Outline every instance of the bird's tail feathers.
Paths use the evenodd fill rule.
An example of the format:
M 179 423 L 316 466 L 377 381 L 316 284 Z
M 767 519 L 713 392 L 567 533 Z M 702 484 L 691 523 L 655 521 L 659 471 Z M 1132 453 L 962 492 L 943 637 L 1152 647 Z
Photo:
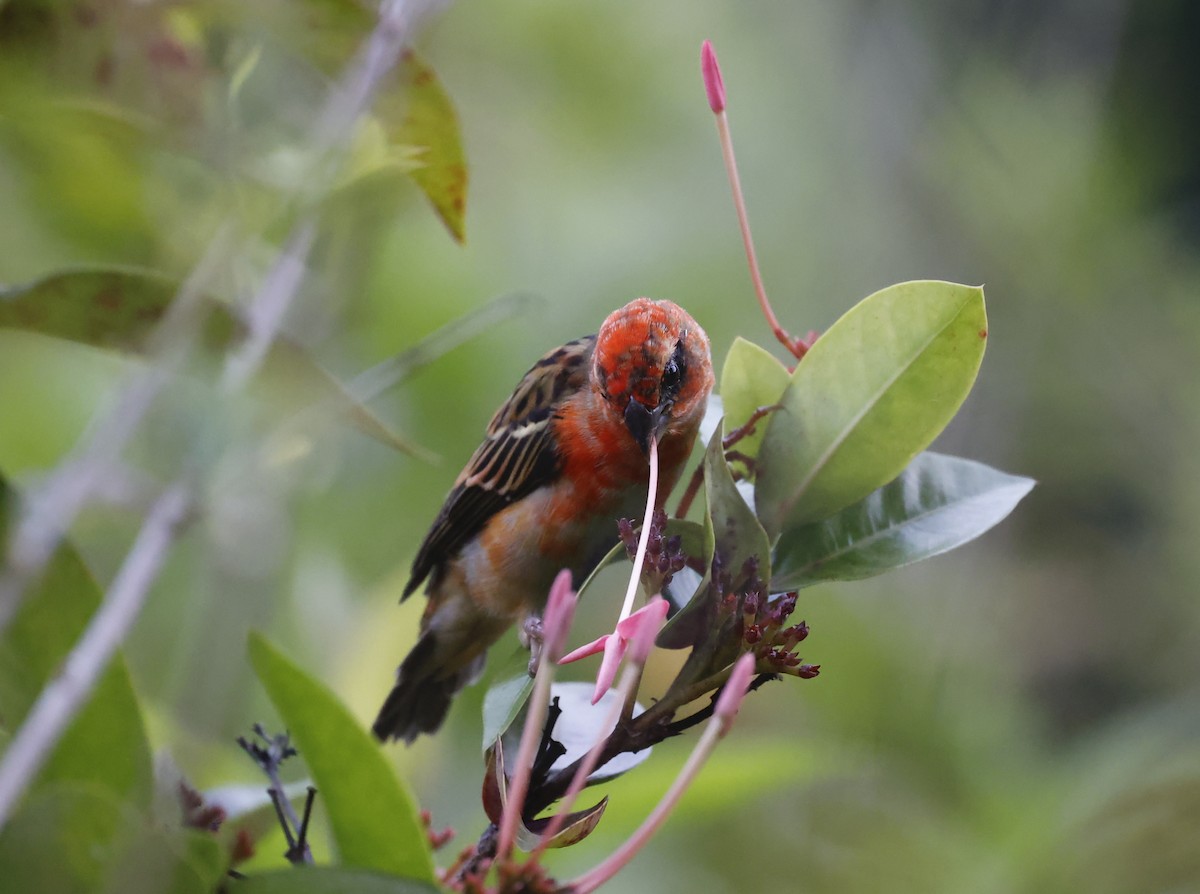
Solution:
M 421 733 L 434 733 L 443 723 L 455 693 L 478 679 L 483 670 L 485 654 L 481 654 L 460 669 L 446 673 L 442 646 L 435 631 L 427 629 L 397 671 L 397 681 L 384 703 L 372 727 L 374 733 L 382 742 L 394 738 L 411 744 Z

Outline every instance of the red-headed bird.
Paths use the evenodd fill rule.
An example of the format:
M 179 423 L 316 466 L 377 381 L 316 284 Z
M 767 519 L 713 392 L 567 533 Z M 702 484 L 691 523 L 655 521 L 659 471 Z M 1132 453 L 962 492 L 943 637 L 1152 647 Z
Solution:
M 641 516 L 647 497 L 649 439 L 657 438 L 660 468 L 659 505 L 681 475 L 695 440 L 714 380 L 707 334 L 685 311 L 673 303 L 639 298 L 609 315 L 596 335 L 575 340 L 545 354 L 526 374 L 489 423 L 486 438 L 463 469 L 418 552 L 402 600 L 428 578 L 429 601 L 422 618 L 420 639 L 398 668 L 397 679 L 372 728 L 378 738 L 412 741 L 421 733 L 433 733 L 443 722 L 455 693 L 479 677 L 487 650 L 511 625 L 541 611 L 554 576 L 567 567 L 578 583 L 617 540 L 616 519 Z

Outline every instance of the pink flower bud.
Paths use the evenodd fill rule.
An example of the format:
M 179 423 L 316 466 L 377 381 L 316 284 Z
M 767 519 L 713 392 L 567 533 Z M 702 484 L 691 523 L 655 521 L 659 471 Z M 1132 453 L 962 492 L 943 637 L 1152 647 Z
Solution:
M 612 634 L 606 634 L 591 642 L 572 651 L 558 660 L 558 665 L 565 665 L 604 651 L 607 642 L 610 638 L 614 638 Z
M 715 114 L 719 114 L 724 111 L 726 102 L 723 81 L 715 53 L 710 42 L 706 40 L 702 43 L 701 58 L 701 68 L 708 100 L 710 107 Z
M 726 726 L 732 722 L 749 687 L 756 663 L 755 656 L 751 653 L 745 653 L 736 662 L 728 680 L 721 692 L 714 708 L 714 717 L 720 718 Z
M 569 570 L 563 569 L 556 577 L 550 589 L 543 618 L 543 646 L 550 661 L 555 661 L 560 656 L 573 619 L 577 598 L 571 587 L 572 577 Z

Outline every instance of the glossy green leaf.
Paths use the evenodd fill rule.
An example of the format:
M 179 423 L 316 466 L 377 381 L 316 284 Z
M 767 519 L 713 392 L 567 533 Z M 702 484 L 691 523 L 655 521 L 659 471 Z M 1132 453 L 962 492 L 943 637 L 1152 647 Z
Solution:
M 736 582 L 747 560 L 754 557 L 758 562 L 759 574 L 764 581 L 770 578 L 770 548 L 766 533 L 753 512 L 740 494 L 724 456 L 722 427 L 718 427 L 711 438 L 704 457 L 705 491 L 708 504 L 707 517 L 715 554 L 719 559 L 722 568 L 730 573 Z M 711 586 L 711 572 L 706 574 L 694 598 L 671 619 L 660 634 L 656 643 L 664 648 L 693 648 L 692 658 L 700 660 L 720 647 L 723 637 L 716 624 L 716 592 Z
M 97 586 L 71 545 L 62 544 L 39 581 L 32 588 L 0 641 L 0 719 L 11 730 L 17 729 L 47 682 L 59 671 L 61 664 L 85 630 L 102 597 Z M 92 693 L 47 760 L 39 776 L 39 785 L 68 781 L 93 784 L 133 804 L 148 804 L 153 786 L 152 762 L 139 706 L 123 659 L 118 654 L 100 676 Z M 16 510 L 14 495 L 0 476 L 0 543 L 7 543 L 7 522 Z
M 228 887 L 230 894 L 312 894 L 432 894 L 441 890 L 433 885 L 410 879 L 403 879 L 360 870 L 344 868 L 304 866 L 254 874 Z
M 757 559 L 759 574 L 764 581 L 770 578 L 770 551 L 768 537 L 760 522 L 739 491 L 724 456 L 722 441 L 723 432 L 719 430 L 710 442 L 704 458 L 705 488 L 708 500 L 708 509 L 715 551 L 723 566 L 736 580 L 743 565 L 749 559 Z
M 329 817 L 332 834 L 343 864 L 426 881 L 434 880 L 432 859 L 415 801 L 386 760 L 380 746 L 328 688 L 305 673 L 258 634 L 250 634 L 249 651 L 256 673 L 280 714 L 311 773 Z
M 138 894 L 202 894 L 213 891 L 224 875 L 225 859 L 211 835 L 186 830 L 170 831 L 98 787 L 67 784 L 50 787 L 29 798 L 0 835 L 0 877 L 4 891 L 64 894 L 90 894 L 97 891 L 120 891 Z
M 942 282 L 924 281 L 893 285 L 861 301 L 827 331 L 799 363 L 782 398 L 783 408 L 771 415 L 759 455 L 755 509 L 773 540 L 783 529 L 825 519 L 896 477 L 936 436 L 957 411 L 975 379 L 986 344 L 987 326 L 982 289 Z
M 457 118 L 453 105 L 432 68 L 410 51 L 401 64 L 401 75 L 407 87 L 403 94 L 404 106 L 403 119 L 392 135 L 393 143 L 414 147 L 419 150 L 418 164 L 407 174 L 424 193 L 455 240 L 462 243 L 465 237 L 465 215 L 468 174 Z
M 723 400 L 728 429 L 733 430 L 745 424 L 758 408 L 777 404 L 790 380 L 790 374 L 785 366 L 765 349 L 738 336 L 734 341 L 726 357 L 720 380 L 720 393 Z M 743 437 L 731 449 L 752 458 L 757 455 L 768 424 L 768 416 L 756 423 L 754 432 Z
M 1035 484 L 1031 479 L 1010 475 L 976 462 L 925 451 L 900 476 L 861 501 L 820 522 L 785 529 L 776 546 L 772 590 L 792 590 L 821 581 L 861 579 L 948 551 L 975 538 L 1005 518 Z

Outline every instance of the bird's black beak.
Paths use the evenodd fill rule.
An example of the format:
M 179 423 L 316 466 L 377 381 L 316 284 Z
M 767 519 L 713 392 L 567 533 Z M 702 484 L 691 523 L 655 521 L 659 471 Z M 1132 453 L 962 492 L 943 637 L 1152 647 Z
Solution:
M 646 455 L 649 451 L 649 441 L 652 434 L 659 439 L 669 419 L 670 402 L 662 400 L 656 408 L 650 410 L 637 400 L 630 398 L 624 416 L 625 424 L 636 442 Z

